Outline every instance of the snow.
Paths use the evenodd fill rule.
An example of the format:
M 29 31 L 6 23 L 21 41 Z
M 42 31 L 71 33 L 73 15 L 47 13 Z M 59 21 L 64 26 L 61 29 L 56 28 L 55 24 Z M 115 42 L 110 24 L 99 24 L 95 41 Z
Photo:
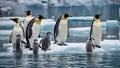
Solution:
M 105 22 L 112 23 L 119 23 L 119 21 L 117 20 L 108 20 Z
M 37 54 L 49 54 L 47 53 L 52 54 L 67 54 L 78 53 L 79 54 L 86 53 L 86 52 L 85 48 L 86 44 L 85 42 L 81 43 L 68 43 L 67 42 L 68 46 L 58 46 L 57 44 L 53 44 L 53 40 L 51 43 L 52 43 L 50 47 L 52 49 L 45 52 L 43 50 L 42 52 L 39 48 L 39 53 Z M 93 53 L 106 52 L 112 51 L 115 50 L 119 50 L 120 48 L 120 44 L 119 40 L 104 40 L 101 44 L 101 48 L 95 48 L 93 51 Z M 8 43 L 3 45 L 5 46 L 3 47 L 7 48 L 8 52 L 8 53 L 12 53 L 13 55 L 12 48 L 12 44 L 10 43 Z M 24 48 L 23 53 L 24 54 L 32 54 L 33 52 L 28 49 Z

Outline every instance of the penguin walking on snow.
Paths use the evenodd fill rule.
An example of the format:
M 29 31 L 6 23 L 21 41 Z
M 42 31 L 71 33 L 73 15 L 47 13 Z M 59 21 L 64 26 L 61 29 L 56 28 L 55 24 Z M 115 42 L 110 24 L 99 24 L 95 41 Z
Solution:
M 67 18 L 71 16 L 69 15 L 65 13 L 66 14 L 61 14 L 63 15 L 59 18 L 58 19 L 54 27 L 54 34 L 55 44 L 57 41 L 57 44 L 62 46 L 63 45 L 68 45 L 66 44 L 65 43 L 65 42 L 67 38 L 67 37 L 69 34 L 68 29 Z
M 102 27 L 101 22 L 99 18 L 102 14 L 98 15 L 100 14 L 96 14 L 94 17 L 94 20 L 92 28 L 92 34 L 91 35 L 93 39 L 92 42 L 93 40 L 93 46 L 100 48 L 102 47 L 99 46 L 101 41 L 103 40 L 102 37 Z
M 30 48 L 30 50 L 33 50 L 33 45 L 34 39 L 38 38 L 38 37 L 40 33 L 40 28 L 41 20 L 45 18 L 41 15 L 39 15 L 37 16 L 31 20 L 27 27 L 26 32 L 26 38 L 27 46 L 25 46 Z M 37 20 L 36 21 L 36 19 L 37 19 Z
M 44 38 L 40 40 L 39 44 L 40 44 L 42 43 L 41 50 L 47 51 L 45 50 L 50 50 L 50 44 L 51 46 L 50 38 L 51 36 L 49 35 L 53 34 L 51 32 L 47 32 L 45 37 Z
M 15 22 L 16 23 L 11 34 L 10 38 L 10 42 L 12 42 L 13 48 L 13 52 L 17 51 L 16 50 L 15 46 L 17 37 L 15 36 L 20 35 L 22 41 L 23 39 L 23 31 L 24 33 L 23 29 L 19 24 L 19 19 L 17 18 L 11 18 L 13 19 L 9 19 Z M 22 43 L 21 45 L 20 43 L 21 49 L 23 47 Z
M 24 35 L 26 35 L 26 32 L 27 26 L 32 19 L 31 11 L 30 10 L 26 10 L 28 11 L 24 11 L 26 12 L 26 16 L 23 22 Z

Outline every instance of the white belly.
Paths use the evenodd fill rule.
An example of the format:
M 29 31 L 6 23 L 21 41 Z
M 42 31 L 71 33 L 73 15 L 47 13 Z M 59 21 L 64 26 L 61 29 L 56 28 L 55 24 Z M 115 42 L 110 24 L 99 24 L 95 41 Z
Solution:
M 32 35 L 30 39 L 29 39 L 31 47 L 32 49 L 33 47 L 33 43 L 34 39 L 37 39 L 40 33 L 40 25 L 34 23 L 32 29 Z
M 15 44 L 16 40 L 16 36 L 19 34 L 20 35 L 22 40 L 23 40 L 23 31 L 21 27 L 14 27 L 13 29 L 12 40 L 12 44 Z
M 93 26 L 92 37 L 95 39 L 93 40 L 95 45 L 99 45 L 101 41 L 102 37 L 102 28 L 101 23 L 94 23 Z
M 67 21 L 61 21 L 58 27 L 58 32 L 57 39 L 58 43 L 63 42 L 65 42 L 67 38 L 68 32 L 68 28 Z
M 31 21 L 32 17 L 31 18 L 29 17 L 30 18 L 25 18 L 23 26 L 24 32 L 25 34 L 23 35 L 26 35 L 26 29 L 29 22 Z

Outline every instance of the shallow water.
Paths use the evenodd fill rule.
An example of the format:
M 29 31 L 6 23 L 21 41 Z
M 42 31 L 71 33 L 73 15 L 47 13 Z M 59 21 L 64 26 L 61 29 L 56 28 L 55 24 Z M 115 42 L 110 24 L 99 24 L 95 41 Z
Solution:
M 84 54 L 48 54 L 32 55 L 34 54 L 26 55 L 21 55 L 23 56 L 17 55 L 8 55 L 2 56 L 1 54 L 0 59 L 0 61 L 3 61 L 1 62 L 0 63 L 0 67 L 13 67 L 22 68 L 20 67 L 24 68 L 22 67 L 28 68 L 32 68 L 30 67 L 34 68 L 38 67 L 45 68 L 51 67 L 52 68 L 77 68 L 81 67 L 82 68 L 110 68 L 119 67 L 120 65 L 119 61 L 120 55 L 117 54 L 117 52 L 113 52 L 109 54 L 98 55 L 100 54 L 92 54 L 88 55 Z
M 120 50 L 117 50 L 104 52 L 88 53 L 89 54 L 85 53 L 71 53 L 73 52 L 69 53 L 49 53 L 35 54 L 37 55 L 33 54 L 25 54 L 23 53 L 22 55 L 18 54 L 14 54 L 8 51 L 7 48 L 1 46 L 0 53 L 0 68 L 119 68 L 120 66 L 120 62 L 119 64 L 120 60 Z

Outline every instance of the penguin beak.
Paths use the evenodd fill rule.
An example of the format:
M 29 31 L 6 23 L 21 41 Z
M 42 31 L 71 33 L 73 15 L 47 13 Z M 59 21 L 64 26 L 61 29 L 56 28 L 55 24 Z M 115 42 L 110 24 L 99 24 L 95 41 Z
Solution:
M 51 32 L 47 32 L 48 35 L 52 35 L 52 33 Z
M 8 20 L 11 20 L 15 22 L 16 23 L 18 23 L 19 19 L 17 18 L 11 18 Z
M 45 17 L 43 17 L 43 19 L 48 19 Z
M 73 17 L 70 15 L 68 15 L 68 17 Z
M 9 20 L 13 20 L 11 17 Z

